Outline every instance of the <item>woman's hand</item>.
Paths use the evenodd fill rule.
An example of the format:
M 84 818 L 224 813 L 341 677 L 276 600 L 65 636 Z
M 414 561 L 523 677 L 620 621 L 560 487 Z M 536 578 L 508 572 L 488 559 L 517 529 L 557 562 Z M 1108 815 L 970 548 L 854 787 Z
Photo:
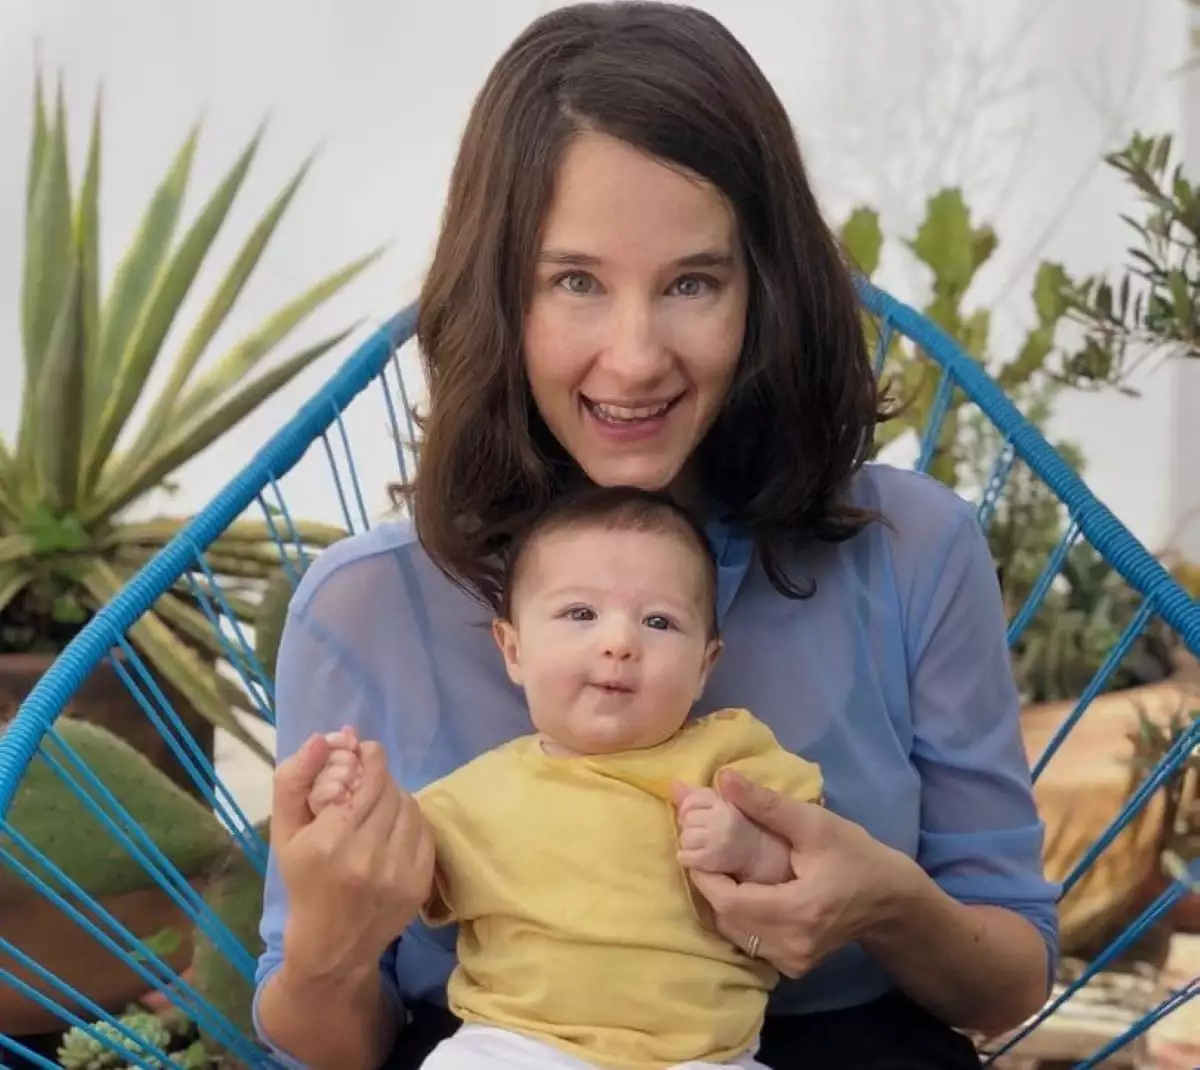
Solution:
M 433 838 L 415 800 L 396 785 L 389 772 L 383 748 L 373 741 L 360 744 L 361 781 L 349 797 L 326 807 L 314 818 L 308 797 L 330 754 L 330 742 L 322 736 L 314 736 L 294 755 L 280 764 L 275 774 L 271 842 L 290 904 L 283 940 L 285 967 L 290 976 L 311 983 L 351 981 L 378 968 L 379 955 L 409 926 L 431 893 L 434 861 Z
M 737 882 L 727 876 L 694 870 L 689 875 L 698 890 L 713 907 L 719 930 L 728 940 L 773 964 L 784 976 L 795 978 L 808 972 L 829 954 L 860 938 L 891 915 L 912 865 L 908 859 L 880 843 L 859 826 L 819 806 L 788 799 L 732 773 L 725 773 L 717 785 L 722 795 L 753 822 L 787 842 L 791 848 L 793 879 L 773 886 Z

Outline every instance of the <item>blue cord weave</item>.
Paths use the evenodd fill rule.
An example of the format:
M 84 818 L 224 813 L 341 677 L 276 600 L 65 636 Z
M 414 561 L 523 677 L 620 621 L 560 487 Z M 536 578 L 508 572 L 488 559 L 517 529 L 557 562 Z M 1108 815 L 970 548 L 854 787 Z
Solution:
M 182 729 L 175 717 L 170 734 L 154 706 L 168 705 L 127 640 L 128 629 L 184 576 L 266 722 L 272 719 L 273 687 L 247 640 L 204 555 L 228 527 L 256 503 L 261 507 L 292 584 L 299 576 L 286 554 L 291 552 L 302 567 L 308 560 L 278 484 L 319 440 L 328 458 L 344 520 L 351 531 L 370 524 L 343 417 L 349 403 L 375 382 L 382 387 L 400 475 L 406 479 L 420 455 L 396 352 L 415 332 L 416 307 L 409 306 L 364 341 L 328 381 L 243 468 L 72 640 L 30 692 L 0 740 L 0 846 L 4 838 L 4 820 L 27 769 L 77 690 L 103 660 L 122 649 L 151 694 L 139 696 L 142 708 L 168 740 Z M 1039 772 L 1152 616 L 1158 616 L 1177 632 L 1190 652 L 1200 657 L 1200 607 L 1093 493 L 975 360 L 933 322 L 861 278 L 856 281 L 863 304 L 880 322 L 879 369 L 894 333 L 904 334 L 941 367 L 942 375 L 922 442 L 919 468 L 930 464 L 954 390 L 961 389 L 997 428 L 1003 441 L 977 511 L 981 524 L 991 517 L 1015 460 L 1021 459 L 1064 503 L 1070 516 L 1065 536 L 1053 553 L 1029 603 L 1019 611 L 1009 633 L 1013 641 L 1033 616 L 1077 536 L 1083 536 L 1143 599 L 1142 605 L 1038 764 Z M 1173 748 L 1070 875 L 1073 883 L 1128 823 L 1157 786 L 1180 765 L 1200 726 Z M 1200 878 L 1199 861 L 1184 880 L 1176 881 L 1093 963 L 1090 975 L 1130 945 Z M 1087 1065 L 1139 1035 L 1158 1018 L 1200 992 L 1198 978 L 1081 1065 Z M 229 795 L 232 837 L 261 872 L 266 849 Z M 156 850 L 121 831 L 119 820 L 101 822 L 126 843 L 135 859 L 145 853 L 147 874 L 167 885 Z M 231 1022 L 213 1023 L 240 1055 L 250 1055 L 252 1066 L 270 1065 Z M 247 969 L 248 954 L 227 931 L 209 933 L 233 965 Z M 157 984 L 168 968 L 151 954 L 144 963 L 129 959 L 140 975 Z M 116 941 L 88 922 L 86 926 L 123 956 L 127 934 L 116 929 Z M 189 990 L 189 1007 L 198 1021 L 215 1013 Z M 85 769 L 72 771 L 102 801 L 105 789 Z M 1084 978 L 1026 1027 L 1029 1032 L 1083 984 Z M 335 445 L 349 458 L 349 482 L 342 481 L 335 460 Z M 57 902 L 60 893 L 34 876 L 28 881 L 46 898 Z M 396 390 L 410 443 L 405 447 L 391 390 Z M 0 982 L 37 996 L 7 971 L 0 971 Z M 118 669 L 137 699 L 140 688 L 125 670 Z M 0 1034 L 0 1050 L 23 1050 Z M 193 918 L 204 931 L 207 911 L 196 909 Z M 233 638 L 221 633 L 220 618 L 230 621 Z M 53 1010 L 55 1004 L 38 995 L 35 1001 Z M 205 797 L 215 804 L 216 792 L 209 786 Z M 6 852 L 0 859 L 9 868 L 15 864 Z M 388 383 L 389 365 L 397 385 Z

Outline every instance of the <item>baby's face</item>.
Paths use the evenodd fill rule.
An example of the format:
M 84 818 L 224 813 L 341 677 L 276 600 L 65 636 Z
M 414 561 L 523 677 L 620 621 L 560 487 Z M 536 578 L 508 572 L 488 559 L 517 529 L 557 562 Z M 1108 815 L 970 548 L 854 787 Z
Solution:
M 495 630 L 511 679 L 524 688 L 534 725 L 560 754 L 602 754 L 655 746 L 678 732 L 702 690 L 720 645 L 709 637 L 703 563 L 678 535 L 579 528 L 548 533 L 531 546 L 516 593 L 512 622 L 498 621 Z

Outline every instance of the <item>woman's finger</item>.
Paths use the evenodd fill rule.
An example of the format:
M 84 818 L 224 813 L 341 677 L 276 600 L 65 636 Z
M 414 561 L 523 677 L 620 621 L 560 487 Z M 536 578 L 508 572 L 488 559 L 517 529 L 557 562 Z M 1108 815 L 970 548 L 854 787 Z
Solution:
M 787 909 L 787 885 L 761 885 L 753 883 L 738 883 L 725 874 L 714 873 L 692 870 L 689 874 L 694 885 L 719 916 L 724 916 L 733 924 L 755 931 L 776 925 L 780 917 Z
M 797 849 L 801 848 L 812 835 L 812 821 L 827 813 L 814 804 L 801 802 L 753 782 L 733 771 L 725 771 L 719 779 L 719 789 L 722 796 L 756 824 L 776 834 Z
M 358 824 L 358 832 L 365 843 L 372 845 L 372 849 L 378 852 L 386 850 L 392 830 L 400 815 L 403 799 L 402 793 L 389 778 L 388 784 L 378 795 L 373 806 Z
M 406 793 L 398 792 L 398 804 L 396 814 L 387 836 L 386 847 L 388 858 L 401 867 L 412 866 L 421 848 L 423 839 L 432 840 L 416 800 Z

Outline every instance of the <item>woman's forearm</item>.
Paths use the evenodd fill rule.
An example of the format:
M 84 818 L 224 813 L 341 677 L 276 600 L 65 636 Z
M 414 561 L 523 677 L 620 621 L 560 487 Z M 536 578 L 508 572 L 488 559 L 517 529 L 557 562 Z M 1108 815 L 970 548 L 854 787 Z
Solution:
M 891 888 L 890 907 L 878 924 L 862 937 L 861 944 L 889 973 L 898 986 L 912 998 L 952 1026 L 993 1036 L 1016 1027 L 1043 1005 L 1047 994 L 1047 950 L 1042 936 L 1034 925 L 1011 910 L 989 905 L 965 905 L 947 894 L 911 860 L 897 855 L 899 876 Z
M 313 980 L 296 977 L 289 972 L 286 962 L 265 983 L 258 1005 L 259 1024 L 271 1043 L 311 1070 L 376 1070 L 384 1063 L 393 1045 L 399 1027 L 393 1004 L 385 991 L 377 967 L 350 981 L 329 979 Z

